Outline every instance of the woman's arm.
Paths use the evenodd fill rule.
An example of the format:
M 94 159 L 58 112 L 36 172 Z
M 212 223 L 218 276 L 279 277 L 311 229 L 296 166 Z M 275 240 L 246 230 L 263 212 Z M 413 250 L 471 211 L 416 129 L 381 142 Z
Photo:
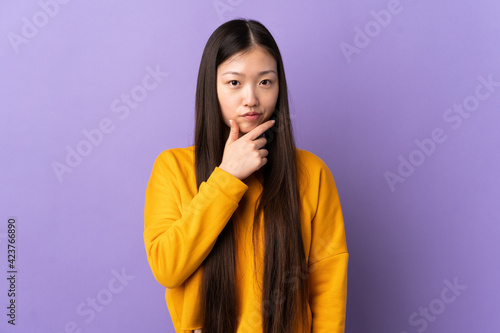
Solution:
M 148 261 L 155 277 L 159 283 L 168 288 L 174 288 L 182 284 L 202 263 L 212 249 L 219 235 L 236 209 L 248 186 L 240 180 L 216 166 L 207 181 L 201 184 L 198 192 L 186 206 L 181 201 L 182 196 L 188 194 L 184 177 L 175 163 L 168 163 L 176 160 L 171 150 L 166 150 L 156 160 L 147 186 L 145 202 L 145 217 L 144 240 Z
M 312 333 L 343 333 L 345 328 L 345 321 L 347 286 L 347 273 L 348 255 L 346 243 L 344 225 L 338 193 L 331 172 L 323 161 L 319 178 L 318 203 L 316 213 L 312 222 L 312 233 L 311 248 L 309 258 L 309 279 L 310 303 L 312 314 Z

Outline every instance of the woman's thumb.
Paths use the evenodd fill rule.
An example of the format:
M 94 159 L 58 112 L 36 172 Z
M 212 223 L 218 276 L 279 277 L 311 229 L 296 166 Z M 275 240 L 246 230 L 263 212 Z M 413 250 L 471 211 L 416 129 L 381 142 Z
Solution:
M 229 120 L 230 124 L 231 124 L 230 131 L 226 145 L 230 144 L 238 139 L 239 135 L 239 128 L 237 123 L 233 120 Z

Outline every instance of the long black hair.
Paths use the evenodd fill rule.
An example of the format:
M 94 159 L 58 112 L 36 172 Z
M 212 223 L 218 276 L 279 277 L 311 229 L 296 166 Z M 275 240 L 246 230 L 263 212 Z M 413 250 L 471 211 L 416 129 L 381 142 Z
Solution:
M 265 26 L 254 20 L 239 19 L 226 22 L 216 29 L 210 37 L 204 49 L 199 70 L 196 95 L 195 164 L 197 186 L 206 181 L 216 166 L 220 165 L 229 131 L 223 120 L 217 94 L 217 67 L 236 53 L 248 51 L 255 47 L 261 47 L 276 60 L 278 73 L 279 93 L 276 105 L 276 124 L 273 128 L 275 138 L 265 146 L 269 153 L 267 162 L 259 171 L 263 184 L 263 189 L 255 205 L 252 240 L 255 250 L 255 234 L 259 234 L 259 220 L 263 212 L 265 237 L 264 268 L 262 298 L 262 333 L 285 333 L 301 331 L 296 327 L 302 326 L 304 332 L 309 332 L 310 328 L 306 327 L 307 320 L 308 280 L 303 274 L 293 276 L 297 268 L 302 269 L 306 261 L 300 222 L 300 199 L 297 181 L 296 151 L 289 111 L 287 87 L 283 63 L 279 49 L 273 37 Z M 202 307 L 204 315 L 203 333 L 236 333 L 238 322 L 235 276 L 235 229 L 231 218 L 219 236 L 212 250 L 203 263 L 203 286 Z

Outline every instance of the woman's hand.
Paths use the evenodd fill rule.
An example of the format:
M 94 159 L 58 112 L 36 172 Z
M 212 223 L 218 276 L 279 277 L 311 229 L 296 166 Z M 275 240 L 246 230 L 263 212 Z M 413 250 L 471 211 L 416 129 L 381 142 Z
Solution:
M 246 178 L 267 163 L 268 150 L 264 149 L 260 149 L 268 142 L 265 138 L 257 138 L 263 133 L 274 125 L 274 120 L 270 120 L 258 126 L 246 134 L 239 138 L 239 127 L 235 120 L 230 120 L 231 126 L 231 130 L 224 149 L 223 158 L 219 168 L 242 180 Z

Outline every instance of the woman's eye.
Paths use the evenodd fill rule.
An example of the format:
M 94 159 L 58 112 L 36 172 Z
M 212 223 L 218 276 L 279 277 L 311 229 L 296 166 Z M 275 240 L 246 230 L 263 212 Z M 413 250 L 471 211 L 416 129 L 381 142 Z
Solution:
M 228 82 L 230 84 L 228 85 L 234 86 L 238 85 L 239 82 L 236 80 L 232 80 Z
M 270 85 L 271 83 L 271 81 L 267 79 L 264 80 L 263 81 L 262 79 L 261 84 L 266 85 Z

